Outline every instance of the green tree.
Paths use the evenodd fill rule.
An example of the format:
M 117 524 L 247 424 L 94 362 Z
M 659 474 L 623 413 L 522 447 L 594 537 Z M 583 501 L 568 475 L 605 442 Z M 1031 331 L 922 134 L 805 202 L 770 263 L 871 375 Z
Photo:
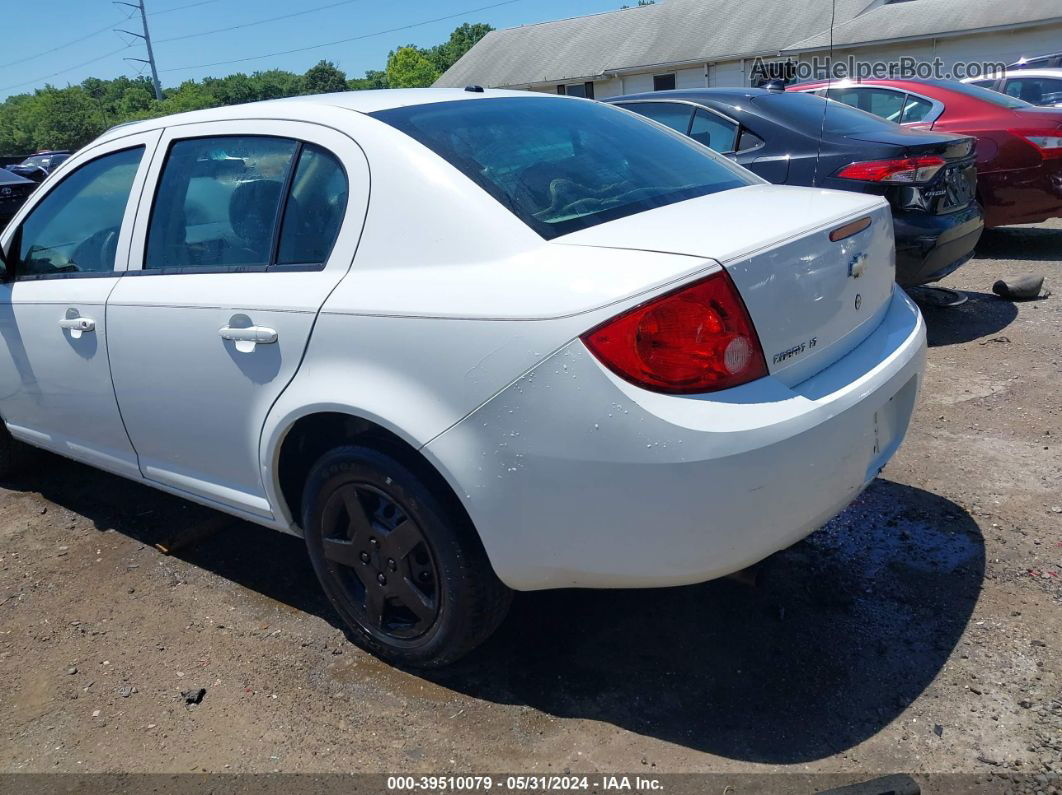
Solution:
M 483 23 L 465 23 L 453 30 L 446 42 L 426 49 L 413 46 L 400 47 L 389 54 L 385 70 L 367 70 L 362 77 L 349 79 L 334 63 L 322 60 L 302 75 L 278 69 L 191 80 L 166 89 L 162 101 L 156 99 L 151 81 L 146 77 L 120 77 L 110 80 L 89 77 L 79 85 L 60 88 L 49 86 L 30 93 L 10 96 L 0 104 L 0 155 L 22 155 L 44 148 L 74 148 L 84 145 L 102 131 L 116 124 L 212 107 L 305 94 L 381 88 L 429 86 L 493 28 Z
M 452 32 L 448 41 L 444 43 L 431 48 L 424 53 L 440 73 L 445 72 L 486 35 L 495 29 L 490 25 L 485 23 L 464 23 Z
M 303 93 L 312 94 L 339 92 L 348 90 L 347 82 L 345 73 L 339 69 L 331 61 L 322 60 L 308 70 L 303 77 Z
M 253 73 L 252 79 L 257 85 L 256 99 L 264 100 L 294 96 L 304 93 L 304 78 L 294 73 L 277 69 Z
M 76 149 L 97 136 L 109 126 L 98 104 L 79 86 L 60 89 L 49 86 L 35 93 L 35 100 L 28 109 L 29 113 L 28 121 L 34 149 Z
M 386 71 L 377 70 L 367 70 L 363 78 L 353 78 L 348 81 L 348 88 L 351 90 L 360 90 L 385 89 L 389 87 Z
M 424 87 L 432 85 L 441 73 L 418 47 L 412 46 L 404 46 L 390 53 L 387 62 L 386 73 L 388 85 L 393 88 Z

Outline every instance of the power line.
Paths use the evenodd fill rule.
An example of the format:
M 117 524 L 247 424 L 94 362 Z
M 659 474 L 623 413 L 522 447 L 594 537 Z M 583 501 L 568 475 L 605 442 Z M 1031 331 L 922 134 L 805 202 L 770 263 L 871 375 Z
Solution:
M 50 79 L 66 73 L 105 59 L 112 56 L 129 49 L 131 45 L 124 45 L 124 46 L 108 53 L 78 64 L 53 73 L 17 84 L 5 87 L 0 87 L 0 92 L 4 92 Z
M 23 57 L 11 62 L 0 64 L 0 69 L 22 64 L 66 48 L 70 46 L 81 42 L 112 29 L 113 23 L 101 28 L 47 50 Z
M 291 18 L 358 2 L 363 0 L 340 0 L 340 1 L 317 7 L 264 19 L 196 33 L 156 40 L 156 43 L 163 43 L 177 41 L 250 27 Z
M 170 13 L 211 3 L 218 2 L 218 0 L 198 0 L 200 1 L 161 10 L 150 12 L 147 16 L 155 16 Z
M 389 29 L 314 45 L 242 58 L 202 64 L 170 68 L 162 71 L 167 72 L 181 71 L 241 63 L 328 47 L 401 31 L 437 22 L 451 19 L 520 2 L 522 0 L 505 0 L 489 5 Z

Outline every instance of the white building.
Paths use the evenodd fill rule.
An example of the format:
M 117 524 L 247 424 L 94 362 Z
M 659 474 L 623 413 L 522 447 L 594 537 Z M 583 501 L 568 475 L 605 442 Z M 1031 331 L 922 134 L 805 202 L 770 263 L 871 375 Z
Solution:
M 831 48 L 831 18 L 834 62 L 851 57 L 862 62 L 890 62 L 905 57 L 929 62 L 938 57 L 949 72 L 957 62 L 1015 62 L 1021 57 L 1062 50 L 1062 0 L 836 0 L 835 8 L 832 0 L 658 0 L 655 4 L 491 32 L 437 80 L 436 86 L 457 87 L 472 84 L 599 97 L 673 88 L 750 85 L 756 60 L 812 64 L 817 55 L 821 64 Z

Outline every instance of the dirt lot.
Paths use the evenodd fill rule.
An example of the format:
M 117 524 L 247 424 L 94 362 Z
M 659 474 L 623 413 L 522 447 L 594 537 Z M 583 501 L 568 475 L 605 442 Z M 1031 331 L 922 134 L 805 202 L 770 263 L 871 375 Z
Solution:
M 346 642 L 318 589 L 300 541 L 239 523 L 166 557 L 153 547 L 187 528 L 218 521 L 218 514 L 58 458 L 43 457 L 41 472 L 0 488 L 0 762 L 1 771 L 364 771 L 396 773 L 462 771 L 791 772 L 1020 774 L 1031 789 L 1062 791 L 1062 464 L 1062 223 L 987 233 L 979 257 L 944 282 L 970 296 L 960 309 L 926 309 L 931 347 L 926 388 L 905 446 L 863 498 L 829 526 L 764 565 L 757 588 L 730 580 L 650 592 L 554 592 L 519 596 L 503 629 L 487 646 L 454 669 L 427 677 L 391 670 Z M 1045 301 L 1012 305 L 989 294 L 995 278 L 1044 272 L 1057 295 Z M 205 687 L 202 703 L 188 706 L 180 692 Z

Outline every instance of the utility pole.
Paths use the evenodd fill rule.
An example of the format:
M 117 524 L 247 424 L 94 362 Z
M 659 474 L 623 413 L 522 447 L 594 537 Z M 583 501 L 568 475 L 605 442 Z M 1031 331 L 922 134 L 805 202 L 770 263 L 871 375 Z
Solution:
M 131 58 L 126 59 L 149 64 L 151 72 L 155 95 L 157 100 L 161 101 L 163 97 L 149 31 L 144 4 L 144 0 L 139 0 L 135 3 L 116 0 L 116 4 L 124 5 L 139 10 L 142 22 L 143 33 L 141 34 L 119 28 L 118 31 L 144 40 L 148 57 L 147 59 Z

